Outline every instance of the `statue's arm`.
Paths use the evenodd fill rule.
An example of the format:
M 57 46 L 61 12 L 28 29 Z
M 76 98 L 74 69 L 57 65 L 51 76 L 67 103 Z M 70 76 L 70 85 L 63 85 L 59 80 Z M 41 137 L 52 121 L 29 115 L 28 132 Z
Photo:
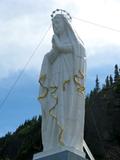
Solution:
M 68 53 L 69 53 L 73 52 L 73 48 L 71 44 L 63 44 L 65 45 L 60 45 L 57 47 L 59 52 Z
M 53 48 L 48 54 L 48 56 L 47 54 L 50 64 L 54 64 L 52 63 L 57 59 L 58 55 L 57 50 L 56 52 Z

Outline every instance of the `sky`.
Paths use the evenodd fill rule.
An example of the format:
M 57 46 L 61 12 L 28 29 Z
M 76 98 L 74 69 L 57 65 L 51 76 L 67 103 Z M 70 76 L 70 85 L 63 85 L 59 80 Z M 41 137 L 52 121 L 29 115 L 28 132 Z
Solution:
M 0 0 L 0 67 L 0 137 L 4 135 L 9 131 L 14 132 L 16 128 L 26 120 L 30 119 L 34 116 L 41 114 L 40 104 L 37 99 L 39 88 L 38 80 L 42 62 L 44 55 L 51 49 L 52 28 L 51 28 L 32 58 L 25 70 L 23 74 L 8 97 L 3 105 L 1 105 L 3 101 L 9 90 L 14 83 L 16 79 L 19 75 L 32 54 L 51 24 L 51 16 L 52 11 L 58 8 L 64 9 L 69 12 L 72 17 L 72 21 L 71 24 L 77 33 L 84 42 L 86 50 L 87 58 L 87 72 L 86 89 L 88 93 L 95 85 L 95 79 L 98 74 L 101 86 L 104 82 L 105 77 L 109 74 L 113 74 L 115 64 L 119 65 L 120 61 L 120 32 L 110 30 L 102 28 L 76 19 L 78 18 L 82 19 L 113 28 L 119 30 L 120 26 L 120 20 L 119 22 L 120 12 L 120 0 L 90 0 L 64 0 L 66 1 L 50 0 L 45 1 L 43 0 L 16 0 Z

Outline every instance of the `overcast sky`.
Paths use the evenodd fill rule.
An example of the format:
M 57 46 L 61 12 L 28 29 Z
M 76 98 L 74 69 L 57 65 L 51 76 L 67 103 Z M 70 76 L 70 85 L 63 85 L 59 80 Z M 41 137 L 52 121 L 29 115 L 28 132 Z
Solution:
M 119 65 L 120 61 L 120 32 L 117 32 L 89 24 L 82 21 L 78 21 L 75 17 L 120 30 L 120 23 L 119 19 L 120 15 L 120 0 L 76 0 L 67 0 L 63 1 L 55 0 L 46 0 L 48 1 L 40 0 L 16 0 L 0 0 L 0 88 L 1 86 L 0 95 L 0 99 L 2 103 L 2 101 L 22 69 L 26 63 L 48 28 L 51 24 L 51 20 L 50 16 L 53 10 L 59 8 L 64 9 L 70 13 L 73 18 L 72 25 L 75 30 L 84 42 L 85 43 L 87 58 L 87 82 L 86 87 L 88 91 L 94 87 L 94 83 L 97 73 L 102 84 L 107 74 L 113 74 L 113 69 L 115 64 Z M 44 40 L 34 56 L 27 67 L 24 74 L 15 87 L 13 91 L 6 101 L 4 105 L 0 110 L 0 137 L 9 131 L 14 131 L 19 124 L 23 123 L 25 119 L 32 118 L 33 115 L 39 115 L 40 111 L 40 106 L 36 98 L 38 94 L 38 78 L 40 70 L 43 57 L 50 49 L 51 45 L 52 30 L 51 28 Z

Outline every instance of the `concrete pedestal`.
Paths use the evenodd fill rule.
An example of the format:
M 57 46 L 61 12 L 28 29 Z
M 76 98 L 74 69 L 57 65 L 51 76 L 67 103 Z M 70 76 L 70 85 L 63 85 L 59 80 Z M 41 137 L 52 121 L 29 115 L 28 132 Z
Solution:
M 42 152 L 38 153 L 33 156 L 33 160 L 87 160 L 85 157 L 84 159 L 85 155 L 83 152 L 79 152 L 79 151 L 74 149 L 74 151 L 71 151 L 71 149 L 67 150 L 69 149 L 62 149 L 61 151 L 57 151 L 56 149 L 56 151 Z

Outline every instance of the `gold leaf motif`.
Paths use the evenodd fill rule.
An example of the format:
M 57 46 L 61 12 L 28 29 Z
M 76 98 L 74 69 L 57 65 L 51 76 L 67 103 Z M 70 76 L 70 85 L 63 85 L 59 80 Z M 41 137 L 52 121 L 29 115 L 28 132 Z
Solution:
M 83 75 L 82 71 L 79 70 L 79 77 L 82 79 L 84 79 L 84 73 Z
M 44 87 L 44 83 L 46 79 L 46 74 L 44 74 L 40 76 L 40 81 L 39 81 L 42 88 L 43 88 L 43 91 L 42 96 L 41 94 L 38 98 L 38 100 L 43 99 L 48 95 L 49 90 L 45 85 Z
M 77 88 L 77 92 L 82 93 L 80 94 L 84 94 L 85 87 L 83 86 L 85 85 L 83 85 L 79 82 L 84 79 L 84 77 L 83 73 L 79 70 L 78 74 L 79 73 L 78 75 L 74 75 L 73 79 L 75 83 Z
M 40 77 L 40 81 L 45 81 L 46 79 L 46 74 L 42 74 Z
M 55 94 L 58 88 L 57 86 L 51 86 L 49 90 L 52 96 L 55 100 L 55 103 L 53 107 L 52 105 L 52 107 L 49 111 L 49 115 L 53 117 L 55 120 L 57 124 L 60 129 L 60 132 L 58 136 L 59 141 L 61 145 L 64 145 L 63 134 L 64 130 L 61 126 L 58 120 L 56 115 L 54 114 L 52 113 L 54 112 L 52 112 L 57 105 L 58 103 L 58 96 Z
M 65 88 L 66 84 L 67 84 L 71 81 L 69 80 L 65 80 L 63 83 L 63 91 L 65 91 Z
M 41 96 L 38 97 L 38 100 L 43 99 L 48 95 L 48 88 L 46 88 L 44 92 Z

